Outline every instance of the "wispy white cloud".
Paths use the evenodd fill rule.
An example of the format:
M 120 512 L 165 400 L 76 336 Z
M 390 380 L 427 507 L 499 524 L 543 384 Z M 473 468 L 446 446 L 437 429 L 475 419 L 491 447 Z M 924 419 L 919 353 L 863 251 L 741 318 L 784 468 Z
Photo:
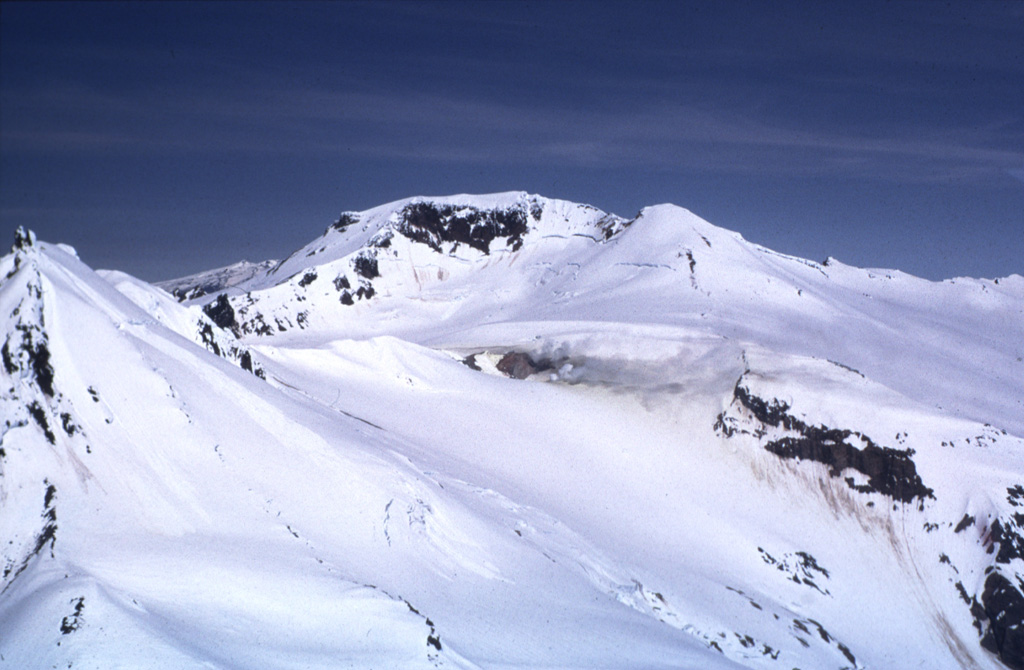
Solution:
M 156 153 L 160 152 L 337 155 L 454 163 L 524 164 L 539 163 L 580 168 L 644 167 L 736 173 L 821 174 L 922 182 L 987 178 L 1014 170 L 1024 162 L 1024 134 L 1014 121 L 950 128 L 892 126 L 874 133 L 840 127 L 808 128 L 770 122 L 757 108 L 743 111 L 712 106 L 639 101 L 582 110 L 558 106 L 393 90 L 344 90 L 294 86 L 259 90 L 197 91 L 188 97 L 163 89 L 139 95 L 112 95 L 78 86 L 33 91 L 5 94 L 4 107 L 38 120 L 26 128 L 0 128 L 0 138 L 6 151 Z

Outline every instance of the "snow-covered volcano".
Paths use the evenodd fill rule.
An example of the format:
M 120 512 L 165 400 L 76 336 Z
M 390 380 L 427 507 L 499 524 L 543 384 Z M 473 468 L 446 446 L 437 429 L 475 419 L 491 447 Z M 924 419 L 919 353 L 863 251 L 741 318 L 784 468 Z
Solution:
M 866 270 L 779 255 L 671 205 L 650 207 L 628 220 L 582 205 L 519 193 L 406 200 L 342 216 L 322 236 L 279 263 L 241 264 L 154 287 L 118 272 L 94 273 L 68 249 L 19 233 L 12 253 L 0 260 L 0 316 L 6 321 L 0 399 L 4 421 L 0 443 L 0 667 L 304 668 L 1022 668 L 1024 656 L 1024 277 L 932 283 L 894 271 Z

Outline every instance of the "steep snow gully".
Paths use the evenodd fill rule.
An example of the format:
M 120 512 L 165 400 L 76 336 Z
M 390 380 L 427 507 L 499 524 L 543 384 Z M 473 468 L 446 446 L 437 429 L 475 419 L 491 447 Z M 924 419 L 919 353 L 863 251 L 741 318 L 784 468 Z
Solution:
M 672 205 L 650 206 L 629 220 L 578 204 L 515 192 L 402 200 L 362 212 L 345 212 L 314 241 L 281 261 L 242 263 L 154 286 L 119 272 L 90 270 L 67 245 L 45 243 L 21 229 L 0 265 L 0 575 L 0 667 L 21 668 L 898 668 L 1024 668 L 1024 278 L 924 280 L 891 270 L 862 269 L 780 255 Z

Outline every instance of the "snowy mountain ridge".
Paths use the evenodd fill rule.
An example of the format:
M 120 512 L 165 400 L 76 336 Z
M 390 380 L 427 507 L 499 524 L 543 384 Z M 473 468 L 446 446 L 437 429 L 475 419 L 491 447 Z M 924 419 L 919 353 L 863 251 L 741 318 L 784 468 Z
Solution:
M 203 304 L 213 319 L 252 345 L 270 337 L 304 347 L 343 337 L 361 338 L 389 334 L 418 342 L 464 349 L 478 346 L 473 333 L 503 323 L 532 320 L 555 328 L 561 321 L 642 324 L 709 332 L 842 363 L 909 396 L 967 417 L 1024 433 L 1024 405 L 1018 393 L 1024 370 L 1024 347 L 1002 347 L 998 342 L 1024 340 L 1024 277 L 1018 275 L 992 280 L 963 279 L 934 283 L 895 271 L 859 270 L 830 259 L 822 264 L 770 251 L 673 205 L 650 206 L 628 221 L 588 206 L 516 192 L 492 195 L 407 199 L 359 213 L 347 212 L 321 236 L 263 275 L 187 304 Z M 990 387 L 991 393 L 965 398 L 959 385 Z M 494 222 L 495 213 L 517 223 L 507 230 Z M 896 368 L 874 354 L 881 351 L 904 364 Z M 949 375 L 936 379 L 931 370 L 952 366 Z M 1006 336 L 993 342 L 989 332 Z
M 19 232 L 12 253 L 0 260 L 0 315 L 5 321 L 0 399 L 4 422 L 0 436 L 0 667 L 147 667 L 762 668 L 1024 668 L 1024 412 L 1024 278 L 928 282 L 902 274 L 780 256 L 671 205 L 651 207 L 628 220 L 573 203 L 511 193 L 410 199 L 342 217 L 319 238 L 279 263 L 210 272 L 169 285 L 170 293 L 118 272 L 94 273 L 65 248 Z

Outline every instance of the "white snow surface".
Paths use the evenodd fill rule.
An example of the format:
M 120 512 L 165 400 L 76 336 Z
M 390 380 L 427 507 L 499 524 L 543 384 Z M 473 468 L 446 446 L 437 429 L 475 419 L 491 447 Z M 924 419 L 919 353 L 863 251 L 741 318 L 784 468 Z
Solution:
M 319 238 L 279 263 L 223 269 L 163 284 L 186 301 L 120 272 L 94 273 L 63 246 L 27 240 L 0 261 L 0 312 L 6 335 L 0 381 L 0 667 L 30 668 L 1003 668 L 1014 661 L 979 644 L 991 621 L 975 615 L 993 573 L 1024 586 L 1024 560 L 1011 551 L 1024 464 L 1024 277 L 930 282 L 895 271 L 867 270 L 779 255 L 673 205 L 656 205 L 627 220 L 583 205 L 518 193 L 405 200 L 342 217 Z M 777 454 L 816 429 L 852 448 L 838 464 Z M 509 351 L 529 355 L 536 370 L 523 380 L 502 375 Z M 876 479 L 856 462 L 883 454 L 897 465 Z M 445 226 L 410 229 L 411 211 L 433 216 Z M 788 418 L 765 420 L 772 406 Z

